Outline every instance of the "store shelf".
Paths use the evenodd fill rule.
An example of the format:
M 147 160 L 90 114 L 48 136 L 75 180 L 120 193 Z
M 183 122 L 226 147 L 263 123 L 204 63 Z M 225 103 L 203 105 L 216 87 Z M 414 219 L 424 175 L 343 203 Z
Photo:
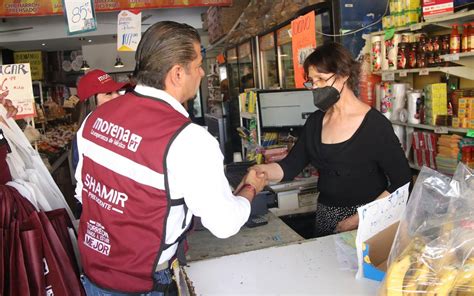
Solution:
M 417 31 L 422 29 L 426 29 L 430 30 L 430 26 L 440 27 L 445 28 L 450 28 L 452 24 L 457 23 L 455 24 L 460 24 L 474 20 L 474 10 L 470 10 L 472 11 L 467 11 L 459 12 L 434 18 L 426 20 L 426 21 L 398 28 L 395 28 L 394 32 Z M 386 31 L 378 31 L 370 34 L 371 36 L 384 35 Z
M 438 131 L 439 130 L 444 129 L 452 133 L 464 133 L 464 134 L 468 132 L 468 129 L 462 128 L 457 128 L 442 126 L 435 126 L 422 124 L 418 124 L 406 123 L 399 121 L 395 120 L 391 120 L 392 124 L 394 124 L 409 127 L 417 128 L 419 129 L 432 130 L 439 133 L 443 133 Z
M 474 52 L 462 52 L 464 53 L 449 54 L 445 55 L 441 55 L 441 56 L 445 61 L 449 61 L 466 67 L 474 68 Z
M 428 75 L 432 72 L 440 72 L 448 74 L 467 79 L 474 80 L 474 72 L 471 67 L 465 66 L 453 66 L 449 67 L 432 67 L 424 68 L 406 69 L 387 71 L 374 71 L 373 74 L 382 75 L 382 80 L 387 81 L 394 80 L 395 74 L 401 77 L 406 76 L 410 73 L 418 74 L 421 76 Z
M 256 114 L 254 113 L 244 112 L 242 112 L 240 113 L 242 118 L 251 119 L 252 119 L 256 118 Z

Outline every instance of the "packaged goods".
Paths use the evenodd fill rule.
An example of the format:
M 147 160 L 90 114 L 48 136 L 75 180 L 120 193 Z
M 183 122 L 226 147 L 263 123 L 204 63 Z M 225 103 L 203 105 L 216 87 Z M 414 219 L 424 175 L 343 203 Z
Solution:
M 372 48 L 371 51 L 371 59 L 372 71 L 380 71 L 382 67 L 382 41 L 383 37 L 381 36 L 373 36 L 371 39 Z
M 396 70 L 397 68 L 397 64 L 398 46 L 401 40 L 401 34 L 394 34 L 392 38 L 385 40 L 385 48 L 387 60 L 388 68 L 388 70 Z
M 474 216 L 474 174 L 472 170 L 460 162 L 452 179 L 436 171 L 424 167 L 418 177 L 398 229 L 388 260 L 388 270 L 383 284 L 380 291 L 380 295 L 474 295 L 474 230 L 472 217 Z

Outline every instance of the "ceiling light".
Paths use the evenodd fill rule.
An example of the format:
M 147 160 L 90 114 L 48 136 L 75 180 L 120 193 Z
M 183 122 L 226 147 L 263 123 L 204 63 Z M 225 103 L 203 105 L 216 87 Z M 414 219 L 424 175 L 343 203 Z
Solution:
M 93 40 L 89 39 L 88 42 L 91 43 L 92 41 Z
M 46 44 L 44 43 L 40 44 L 43 46 L 46 46 Z
M 89 69 L 90 69 L 90 67 L 85 59 L 84 61 L 83 59 L 82 67 L 81 65 L 81 70 L 85 71 Z
M 122 62 L 120 57 L 117 57 L 116 60 L 114 67 L 117 68 L 123 68 L 124 66 L 124 64 Z

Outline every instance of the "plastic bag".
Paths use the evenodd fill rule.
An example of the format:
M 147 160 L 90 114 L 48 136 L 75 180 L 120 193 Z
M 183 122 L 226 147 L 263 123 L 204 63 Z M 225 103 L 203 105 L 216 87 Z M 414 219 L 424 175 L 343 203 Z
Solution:
M 379 294 L 384 295 L 474 295 L 474 172 L 460 162 L 452 179 L 426 167 L 421 170 L 400 223 L 388 260 L 389 267 Z

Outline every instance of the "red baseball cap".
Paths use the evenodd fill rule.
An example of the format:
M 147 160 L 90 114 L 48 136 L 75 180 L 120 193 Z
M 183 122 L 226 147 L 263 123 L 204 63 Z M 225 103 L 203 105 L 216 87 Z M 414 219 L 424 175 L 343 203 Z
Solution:
M 81 101 L 85 101 L 90 97 L 97 94 L 102 93 L 108 93 L 112 92 L 117 91 L 127 86 L 130 83 L 124 82 L 119 83 L 113 80 L 111 76 L 105 72 L 101 70 L 92 70 L 82 77 L 79 81 L 77 85 L 77 93 Z

